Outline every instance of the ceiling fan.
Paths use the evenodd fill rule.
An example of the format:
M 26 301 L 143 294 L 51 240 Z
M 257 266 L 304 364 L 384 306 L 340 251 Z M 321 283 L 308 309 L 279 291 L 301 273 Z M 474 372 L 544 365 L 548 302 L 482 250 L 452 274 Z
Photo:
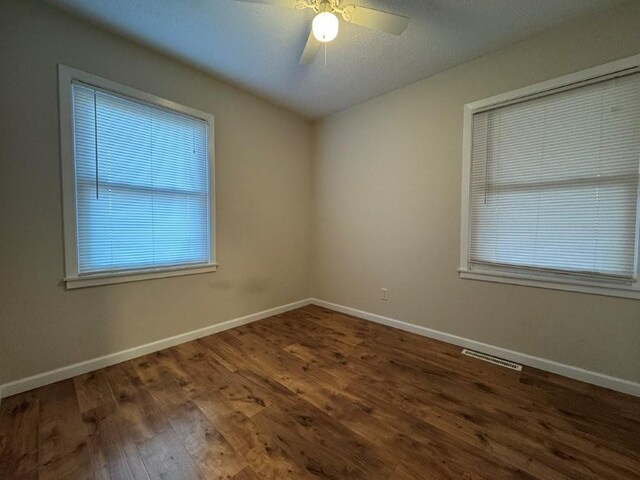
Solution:
M 335 39 L 339 30 L 339 21 L 336 14 L 340 14 L 345 22 L 351 23 L 397 35 L 399 35 L 405 31 L 410 20 L 406 17 L 356 5 L 344 5 L 343 0 L 236 0 L 241 2 L 272 5 L 300 10 L 311 9 L 316 13 L 312 23 L 312 28 L 300 59 L 300 64 L 306 64 L 312 61 L 321 44 L 329 42 Z

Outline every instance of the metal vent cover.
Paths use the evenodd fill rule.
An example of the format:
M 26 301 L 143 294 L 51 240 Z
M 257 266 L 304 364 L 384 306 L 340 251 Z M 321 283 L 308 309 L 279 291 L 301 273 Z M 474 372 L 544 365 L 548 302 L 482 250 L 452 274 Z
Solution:
M 461 354 L 471 357 L 485 361 L 497 365 L 514 370 L 518 371 L 522 371 L 522 365 L 499 358 L 490 355 L 475 351 L 466 349 L 463 349 Z

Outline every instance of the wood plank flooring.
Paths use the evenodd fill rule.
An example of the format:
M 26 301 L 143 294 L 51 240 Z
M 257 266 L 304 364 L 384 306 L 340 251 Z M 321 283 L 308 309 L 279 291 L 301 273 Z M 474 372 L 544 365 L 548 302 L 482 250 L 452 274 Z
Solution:
M 0 479 L 65 479 L 230 479 L 235 480 L 282 479 L 453 479 L 476 480 L 527 479 L 640 479 L 640 399 L 525 367 L 520 373 L 462 356 L 457 347 L 320 308 L 309 306 L 2 400 L 0 408 Z

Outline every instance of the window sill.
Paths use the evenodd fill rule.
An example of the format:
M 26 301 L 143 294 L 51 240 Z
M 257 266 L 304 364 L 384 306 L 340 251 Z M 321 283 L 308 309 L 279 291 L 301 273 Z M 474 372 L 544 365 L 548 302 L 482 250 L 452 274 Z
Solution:
M 67 277 L 63 279 L 67 289 L 72 289 L 112 284 L 130 282 L 169 277 L 215 272 L 218 266 L 217 264 L 209 264 L 205 265 L 171 268 L 131 271 L 71 277 Z
M 625 298 L 640 299 L 640 290 L 638 286 L 607 285 L 568 279 L 559 279 L 518 273 L 494 271 L 472 270 L 461 268 L 458 271 L 461 279 L 465 279 L 485 281 L 558 290 L 568 291 Z

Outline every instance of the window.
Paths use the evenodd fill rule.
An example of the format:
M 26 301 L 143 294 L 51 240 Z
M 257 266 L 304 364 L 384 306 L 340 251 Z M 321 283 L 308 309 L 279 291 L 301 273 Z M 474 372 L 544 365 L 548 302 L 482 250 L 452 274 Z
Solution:
M 640 134 L 640 57 L 634 57 L 532 87 L 467 105 L 465 115 L 465 150 L 461 277 L 640 298 L 638 270 Z
M 211 136 L 213 121 L 211 116 L 60 65 L 60 92 L 63 165 L 66 281 L 69 288 L 216 270 L 213 251 L 213 166 Z

